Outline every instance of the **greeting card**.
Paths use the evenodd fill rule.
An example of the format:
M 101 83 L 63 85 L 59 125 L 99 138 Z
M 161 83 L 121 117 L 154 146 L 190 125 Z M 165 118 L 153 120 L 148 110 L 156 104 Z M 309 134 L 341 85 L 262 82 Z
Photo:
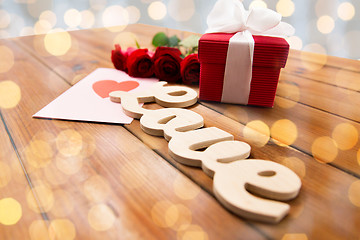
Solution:
M 133 119 L 125 114 L 121 108 L 121 104 L 112 102 L 109 99 L 109 93 L 113 91 L 125 91 L 130 92 L 143 91 L 159 80 L 152 78 L 133 78 L 124 72 L 115 69 L 99 68 L 94 71 L 87 76 L 47 105 L 33 116 L 37 118 L 45 118 L 69 120 L 82 121 L 130 124 Z

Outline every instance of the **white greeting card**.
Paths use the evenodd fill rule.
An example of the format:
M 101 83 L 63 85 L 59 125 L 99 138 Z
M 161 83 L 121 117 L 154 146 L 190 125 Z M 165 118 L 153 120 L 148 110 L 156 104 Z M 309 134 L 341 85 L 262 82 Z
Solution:
M 47 118 L 69 120 L 113 123 L 130 124 L 133 119 L 127 116 L 123 111 L 120 104 L 118 103 L 111 102 L 108 96 L 110 92 L 119 90 L 124 91 L 142 91 L 148 88 L 153 84 L 159 81 L 158 79 L 152 78 L 135 78 L 131 77 L 124 72 L 115 69 L 99 68 L 94 71 L 73 86 L 35 114 L 32 116 L 38 118 Z

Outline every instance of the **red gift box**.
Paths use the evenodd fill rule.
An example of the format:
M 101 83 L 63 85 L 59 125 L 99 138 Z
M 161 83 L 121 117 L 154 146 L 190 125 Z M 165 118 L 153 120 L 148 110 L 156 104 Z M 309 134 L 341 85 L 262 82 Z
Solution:
M 253 36 L 255 44 L 253 59 L 252 74 L 248 104 L 267 107 L 273 107 L 280 71 L 285 66 L 289 50 L 289 45 L 285 39 L 276 37 L 258 36 Z M 204 100 L 221 102 L 223 92 L 224 74 L 228 48 L 230 39 L 235 33 L 211 33 L 202 35 L 199 41 L 199 49 L 198 53 L 200 64 L 200 72 L 199 99 Z

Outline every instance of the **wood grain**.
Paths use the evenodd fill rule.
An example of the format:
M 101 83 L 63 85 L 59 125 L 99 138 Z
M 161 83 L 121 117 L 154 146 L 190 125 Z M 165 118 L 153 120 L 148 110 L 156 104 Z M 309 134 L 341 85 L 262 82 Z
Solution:
M 350 202 L 350 188 L 358 181 L 359 167 L 357 160 L 358 139 L 351 149 L 337 151 L 335 158 L 330 161 L 320 159 L 316 160 L 312 157 L 314 140 L 323 136 L 332 143 L 334 128 L 341 123 L 352 124 L 358 132 L 358 126 L 350 111 L 357 113 L 356 106 L 346 101 L 340 103 L 343 89 L 350 90 L 345 83 L 340 87 L 315 78 L 327 75 L 328 68 L 344 68 L 348 65 L 357 66 L 353 61 L 327 60 L 331 65 L 323 67 L 318 71 L 307 72 L 298 64 L 298 53 L 292 50 L 287 66 L 290 72 L 283 71 L 275 108 L 270 109 L 210 103 L 202 103 L 190 108 L 204 117 L 206 127 L 216 126 L 234 135 L 236 139 L 248 142 L 252 147 L 251 158 L 269 159 L 287 166 L 294 170 L 302 179 L 303 185 L 298 198 L 289 202 L 291 208 L 289 216 L 278 225 L 270 225 L 254 222 L 246 222 L 228 213 L 211 197 L 202 191 L 192 200 L 179 202 L 191 210 L 194 222 L 207 232 L 210 239 L 243 238 L 275 238 L 305 236 L 309 239 L 355 239 L 359 237 L 358 226 L 360 222 L 360 210 Z M 63 57 L 48 56 L 33 46 L 35 37 L 27 37 L 16 40 L 17 44 L 32 55 L 36 64 L 34 68 L 26 68 L 26 64 L 18 66 L 23 72 L 12 72 L 10 76 L 15 76 L 21 86 L 26 86 L 22 100 L 16 111 L 4 113 L 8 125 L 16 138 L 16 145 L 23 148 L 30 142 L 33 135 L 40 131 L 49 131 L 55 138 L 67 128 L 95 137 L 96 149 L 91 156 L 86 157 L 79 173 L 72 177 L 70 183 L 60 184 L 59 189 L 65 189 L 76 196 L 76 211 L 67 216 L 76 226 L 77 237 L 84 238 L 89 230 L 95 240 L 102 236 L 88 226 L 86 214 L 92 204 L 76 185 L 83 185 L 89 177 L 98 174 L 111 186 L 112 192 L 107 199 L 106 206 L 121 214 L 125 212 L 130 216 L 127 224 L 116 222 L 117 229 L 126 228 L 129 232 L 130 239 L 138 234 L 144 238 L 158 235 L 157 239 L 177 237 L 173 229 L 157 229 L 148 217 L 141 221 L 142 212 L 149 214 L 149 204 L 155 202 L 153 193 L 159 191 L 163 199 L 178 199 L 167 191 L 171 187 L 167 181 L 179 173 L 173 169 L 172 165 L 212 195 L 212 180 L 200 170 L 177 163 L 168 155 L 167 142 L 163 138 L 150 136 L 142 131 L 138 120 L 123 127 L 119 126 L 32 119 L 28 117 L 69 87 L 68 83 L 72 84 L 98 67 L 112 67 L 109 54 L 115 40 L 121 40 L 121 32 L 111 32 L 104 29 L 71 32 L 75 50 Z M 129 176 L 124 177 L 132 181 L 125 181 L 116 174 L 123 164 L 133 162 L 142 166 L 146 163 L 151 165 L 144 172 L 155 171 L 162 177 L 144 190 L 130 190 L 126 182 L 137 182 L 145 177 L 133 166 L 129 167 Z M 166 31 L 184 36 L 190 34 L 167 29 L 142 25 L 130 25 L 124 31 L 135 35 L 142 47 L 149 47 L 153 35 L 159 31 Z M 296 139 L 293 130 L 284 135 L 270 131 L 278 128 L 274 124 L 283 119 L 290 120 L 296 127 Z M 110 237 L 115 237 L 118 232 L 113 229 L 104 233 Z M 31 175 L 39 179 L 45 179 L 44 174 L 35 172 Z M 267 125 L 268 134 L 261 134 L 262 129 L 256 127 Z M 145 107 L 151 109 L 159 108 L 155 105 L 151 104 Z M 41 74 L 34 74 L 33 69 L 41 69 Z M 139 230 L 133 230 L 135 225 L 143 227 Z M 32 79 L 31 86 L 24 79 Z M 334 94 L 334 101 L 327 93 Z M 180 174 L 185 182 L 190 181 Z M 191 189 L 197 186 L 190 182 Z M 118 206 L 127 206 L 126 211 Z M 304 88 L 290 88 L 298 85 Z M 139 160 L 139 152 L 144 153 Z M 288 124 L 289 120 L 279 122 Z M 15 116 L 24 116 L 21 120 Z M 153 164 L 145 159 L 152 159 Z M 144 191 L 145 197 L 139 195 Z M 205 211 L 211 209 L 211 214 Z M 137 204 L 131 202 L 135 199 Z M 114 156 L 118 156 L 115 162 Z
M 31 204 L 36 202 L 32 191 L 26 178 L 20 162 L 12 145 L 2 121 L 0 123 L 0 144 L 1 148 L 0 157 L 0 167 L 1 171 L 0 176 L 0 207 L 1 211 L 0 224 L 0 239 L 30 239 L 30 229 L 35 227 L 33 226 L 37 224 L 42 227 L 46 228 L 46 223 L 41 214 L 37 212 L 33 207 L 38 207 Z M 7 200 L 8 204 L 4 205 Z
M 340 124 L 348 124 L 354 127 L 359 135 L 360 125 L 353 119 L 358 118 L 359 111 L 354 111 L 352 107 L 358 106 L 359 93 L 347 89 L 339 88 L 335 85 L 331 85 L 320 82 L 308 72 L 310 79 L 292 75 L 297 71 L 303 71 L 302 65 L 296 59 L 302 57 L 298 51 L 292 49 L 286 68 L 282 70 L 275 106 L 275 110 L 254 107 L 206 102 L 201 103 L 229 117 L 239 121 L 245 125 L 252 121 L 260 120 L 267 124 L 269 128 L 276 122 L 283 119 L 291 120 L 296 126 L 297 134 L 295 141 L 290 145 L 313 156 L 313 144 L 320 137 L 332 137 L 334 129 Z M 88 62 L 89 56 L 99 62 L 99 67 L 112 67 L 109 54 L 113 46 L 108 43 L 117 40 L 122 41 L 118 36 L 122 34 L 105 30 L 98 30 L 94 31 L 87 31 L 84 35 L 82 31 L 71 32 L 77 42 L 82 42 L 80 52 L 72 61 L 59 63 L 59 59 L 52 57 L 46 57 L 46 61 L 52 69 L 71 69 L 83 62 Z M 345 150 L 338 150 L 335 157 L 315 156 L 320 161 L 333 163 L 336 167 L 360 176 L 360 166 L 357 160 L 357 151 L 360 147 L 360 141 L 356 141 L 354 146 Z M 180 36 L 186 36 L 191 33 L 171 30 L 163 28 L 144 25 L 130 25 L 123 32 L 131 32 L 140 42 L 142 46 L 151 48 L 151 38 L 156 32 L 161 31 L 169 32 L 170 35 L 176 33 Z M 334 57 L 328 57 L 328 64 L 315 72 L 319 74 L 328 75 L 327 71 L 337 64 L 337 69 L 360 66 L 357 62 L 345 60 L 341 62 Z M 94 66 L 89 66 L 85 64 L 74 77 L 74 73 L 62 72 L 62 76 L 69 82 L 74 82 L 74 78 L 79 79 L 75 76 L 83 76 L 93 70 Z M 21 39 L 28 45 L 32 43 L 30 39 L 25 38 Z M 318 54 L 313 57 L 306 57 L 310 61 L 316 61 Z M 96 41 L 102 37 L 109 41 Z M 298 70 L 290 70 L 291 74 L 288 74 L 288 68 Z M 322 121 L 328 121 L 324 125 Z M 348 99 L 353 99 L 354 103 Z
M 46 214 L 49 225 L 44 234 L 51 237 L 55 234 L 58 238 L 99 239 L 174 239 L 195 234 L 207 239 L 211 236 L 217 236 L 222 239 L 231 239 L 243 237 L 251 239 L 259 239 L 266 238 L 263 234 L 225 210 L 215 199 L 187 178 L 120 125 L 86 123 L 38 119 L 34 119 L 30 116 L 71 86 L 43 62 L 16 48 L 13 48 L 16 63 L 11 70 L 4 74 L 6 78 L 11 78 L 21 88 L 22 94 L 21 99 L 15 108 L 3 111 L 4 118 L 30 176 L 40 200 L 38 205 Z M 223 231 L 223 223 L 229 231 Z M 49 58 L 45 62 L 52 62 Z

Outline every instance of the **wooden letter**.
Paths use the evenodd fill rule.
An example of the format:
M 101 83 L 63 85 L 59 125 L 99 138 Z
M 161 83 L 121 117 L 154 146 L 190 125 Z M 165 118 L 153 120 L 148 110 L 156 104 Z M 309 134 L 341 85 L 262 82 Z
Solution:
M 220 142 L 227 140 L 233 140 L 234 136 L 218 128 L 214 127 L 210 127 L 176 134 L 169 142 L 169 154 L 177 161 L 185 165 L 201 167 L 202 163 L 202 159 L 204 158 L 205 152 L 200 151 L 196 151 L 210 146 L 215 143 Z
M 197 129 L 202 127 L 204 123 L 202 116 L 192 111 L 186 109 L 176 108 L 165 108 L 148 112 L 142 116 L 140 120 L 141 126 L 144 132 L 151 135 L 160 136 L 164 136 L 168 142 L 172 137 L 174 135 L 179 132 L 183 132 Z
M 218 200 L 227 208 L 236 214 L 250 219 L 273 223 L 279 222 L 289 211 L 289 205 L 285 203 L 261 198 L 262 197 L 278 200 L 289 200 L 297 196 L 301 186 L 301 182 L 299 178 L 294 172 L 282 165 L 271 161 L 259 160 L 246 160 L 229 163 L 226 167 L 218 169 L 214 176 L 213 191 Z M 262 196 L 258 197 L 254 195 Z
M 213 177 L 216 170 L 227 165 L 223 163 L 229 163 L 233 161 L 245 159 L 249 157 L 251 149 L 250 145 L 244 142 L 238 141 L 223 141 L 214 144 L 210 146 L 205 150 L 204 155 L 202 159 L 202 169 L 208 176 Z
M 117 91 L 111 92 L 109 95 L 111 101 L 121 103 L 124 111 L 128 116 L 138 119 L 145 113 L 151 111 L 143 108 L 139 105 L 140 103 L 155 102 L 164 107 L 168 107 L 179 108 L 191 106 L 197 102 L 197 95 L 196 91 L 192 89 L 187 87 L 177 86 L 164 86 L 168 83 L 164 82 L 157 82 L 147 91 L 138 93 L 134 92 L 130 93 L 129 92 Z

